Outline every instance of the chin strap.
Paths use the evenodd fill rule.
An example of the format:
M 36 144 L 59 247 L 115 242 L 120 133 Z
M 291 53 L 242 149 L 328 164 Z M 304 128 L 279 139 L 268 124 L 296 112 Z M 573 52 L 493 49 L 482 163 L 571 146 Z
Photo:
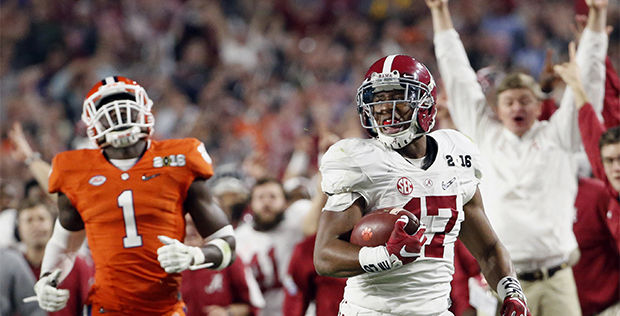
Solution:
M 404 147 L 411 143 L 414 140 L 420 137 L 426 133 L 415 133 L 412 129 L 416 129 L 412 121 L 412 125 L 407 129 L 393 135 L 387 135 L 382 132 L 378 128 L 378 135 L 377 137 L 380 142 L 389 147 L 396 150 Z

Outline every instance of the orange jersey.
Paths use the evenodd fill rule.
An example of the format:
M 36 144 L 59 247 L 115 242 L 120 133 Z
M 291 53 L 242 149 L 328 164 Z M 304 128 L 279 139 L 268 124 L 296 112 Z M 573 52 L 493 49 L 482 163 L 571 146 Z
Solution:
M 58 154 L 53 161 L 49 184 L 50 193 L 61 192 L 67 196 L 79 213 L 85 225 L 86 235 L 95 265 L 95 282 L 90 290 L 88 302 L 102 307 L 106 310 L 127 313 L 134 315 L 164 313 L 175 307 L 179 300 L 180 274 L 168 274 L 161 268 L 157 258 L 157 249 L 163 245 L 156 236 L 163 235 L 179 240 L 184 240 L 185 226 L 183 204 L 189 187 L 196 178 L 208 179 L 213 173 L 211 160 L 201 142 L 196 139 L 190 138 L 178 140 L 151 141 L 147 150 L 134 166 L 126 171 L 119 170 L 107 160 L 100 149 L 93 150 L 89 149 L 69 151 Z

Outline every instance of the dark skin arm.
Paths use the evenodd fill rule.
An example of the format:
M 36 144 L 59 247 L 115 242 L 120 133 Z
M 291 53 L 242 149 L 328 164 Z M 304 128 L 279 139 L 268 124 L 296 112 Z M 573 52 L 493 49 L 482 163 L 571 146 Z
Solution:
M 491 288 L 496 289 L 499 280 L 505 276 L 511 276 L 516 277 L 508 252 L 499 240 L 492 228 L 484 211 L 481 194 L 478 188 L 473 198 L 468 203 L 464 205 L 465 219 L 462 224 L 459 238 L 465 245 L 478 262 L 485 277 Z
M 70 231 L 79 231 L 84 229 L 84 223 L 77 209 L 73 206 L 71 202 L 67 196 L 60 191 L 58 194 L 58 199 L 57 203 L 59 211 L 59 220 L 61 225 L 66 229 Z
M 320 215 L 319 224 L 315 245 L 314 255 L 313 259 L 316 271 L 320 275 L 335 277 L 350 277 L 365 273 L 361 267 L 358 260 L 358 254 L 361 247 L 339 239 L 339 236 L 350 231 L 361 218 L 365 203 L 363 198 L 358 198 L 351 206 L 344 211 L 340 212 L 325 211 Z
M 204 239 L 223 227 L 230 224 L 226 215 L 214 201 L 208 190 L 204 180 L 197 180 L 193 182 L 188 190 L 187 196 L 184 202 L 184 208 L 190 215 L 195 224 L 197 230 Z M 216 247 L 212 245 L 208 245 L 201 248 L 205 256 L 205 261 L 214 263 L 216 267 L 220 265 L 222 258 L 221 251 Z M 234 261 L 235 255 L 235 239 L 233 236 L 221 237 L 229 243 Z

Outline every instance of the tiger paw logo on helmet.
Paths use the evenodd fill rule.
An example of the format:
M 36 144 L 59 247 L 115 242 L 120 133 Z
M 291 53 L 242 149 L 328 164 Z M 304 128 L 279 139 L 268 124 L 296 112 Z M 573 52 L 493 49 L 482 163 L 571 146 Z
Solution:
M 148 136 L 152 133 L 154 122 L 154 117 L 151 111 L 153 103 L 142 86 L 133 80 L 120 76 L 114 76 L 105 78 L 94 85 L 88 93 L 83 104 L 82 121 L 87 125 L 87 136 L 100 147 L 112 146 L 120 148 L 133 145 L 140 139 Z

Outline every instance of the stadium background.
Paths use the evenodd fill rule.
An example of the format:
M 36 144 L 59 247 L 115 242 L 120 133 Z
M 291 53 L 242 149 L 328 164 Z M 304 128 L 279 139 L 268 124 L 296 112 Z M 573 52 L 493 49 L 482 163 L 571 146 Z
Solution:
M 419 59 L 437 74 L 433 51 L 431 18 L 423 0 L 269 0 L 201 1 L 194 0 L 136 1 L 2 0 L 0 4 L 0 128 L 2 139 L 0 150 L 0 177 L 5 198 L 18 199 L 30 174 L 22 162 L 11 159 L 11 145 L 6 136 L 12 122 L 21 122 L 32 145 L 47 162 L 58 152 L 88 145 L 80 118 L 83 98 L 92 85 L 105 76 L 122 75 L 138 81 L 155 102 L 155 138 L 196 137 L 203 141 L 217 166 L 225 165 L 241 167 L 251 176 L 255 173 L 282 175 L 295 148 L 316 153 L 316 137 L 330 131 L 342 137 L 362 135 L 355 109 L 355 92 L 369 63 L 383 55 L 403 52 Z M 462 37 L 474 69 L 493 65 L 498 72 L 521 69 L 539 76 L 547 48 L 554 50 L 554 62 L 565 61 L 568 42 L 574 38 L 574 15 L 585 8 L 583 1 L 549 0 L 454 0 L 450 2 L 457 29 Z M 617 70 L 620 62 L 620 30 L 615 30 L 610 37 L 609 54 Z M 618 1 L 610 1 L 608 19 L 610 25 L 620 26 L 620 6 Z M 317 170 L 310 169 L 307 176 L 312 176 Z

